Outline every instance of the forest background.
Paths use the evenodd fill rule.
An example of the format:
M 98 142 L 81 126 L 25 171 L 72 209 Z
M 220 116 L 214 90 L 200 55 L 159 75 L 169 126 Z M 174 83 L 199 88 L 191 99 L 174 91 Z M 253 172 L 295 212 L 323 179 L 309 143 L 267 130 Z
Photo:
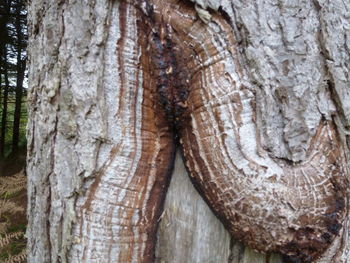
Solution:
M 27 117 L 26 104 L 26 91 L 27 87 L 26 68 L 26 64 L 27 58 L 26 54 L 27 36 L 27 14 L 24 0 L 2 0 L 0 7 L 0 84 L 0 157 L 1 167 L 0 173 L 3 177 L 14 173 L 24 165 L 25 157 L 26 140 L 25 137 Z
M 0 3 L 0 262 L 10 263 L 15 262 L 25 262 L 26 258 L 26 241 L 24 235 L 26 228 L 26 177 L 24 172 L 26 156 L 26 137 L 27 109 L 26 105 L 27 83 L 27 57 L 26 53 L 27 39 L 27 19 L 26 2 L 22 0 L 1 0 Z

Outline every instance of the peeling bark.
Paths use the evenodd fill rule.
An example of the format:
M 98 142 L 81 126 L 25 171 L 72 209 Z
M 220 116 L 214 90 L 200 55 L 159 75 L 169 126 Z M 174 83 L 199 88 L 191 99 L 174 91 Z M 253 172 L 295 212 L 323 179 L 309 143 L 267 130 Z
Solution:
M 30 76 L 28 140 L 28 198 L 29 217 L 28 234 L 29 262 L 154 262 L 157 224 L 161 220 L 156 262 L 280 262 L 278 255 L 263 256 L 246 249 L 231 238 L 187 182 L 172 181 L 163 214 L 162 208 L 174 160 L 176 139 L 179 138 L 189 175 L 202 196 L 235 239 L 263 253 L 280 252 L 291 262 L 347 262 L 350 257 L 348 238 L 349 212 L 348 130 L 349 120 L 348 79 L 347 68 L 349 56 L 348 42 L 349 4 L 340 1 L 216 1 L 212 0 L 194 1 L 102 1 L 49 2 L 34 0 L 29 6 L 30 40 Z M 185 206 L 178 209 L 183 194 L 189 198 Z M 166 224 L 182 219 L 178 229 Z

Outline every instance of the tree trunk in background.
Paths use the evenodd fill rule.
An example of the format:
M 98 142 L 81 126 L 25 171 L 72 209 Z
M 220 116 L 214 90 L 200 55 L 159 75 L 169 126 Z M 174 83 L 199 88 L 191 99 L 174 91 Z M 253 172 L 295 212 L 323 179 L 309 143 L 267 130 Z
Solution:
M 21 13 L 22 3 L 18 1 L 16 8 L 16 24 L 17 46 L 17 57 L 16 72 L 17 76 L 16 78 L 15 101 L 15 106 L 13 126 L 12 143 L 12 152 L 15 153 L 18 151 L 18 148 L 20 132 L 21 108 L 22 108 L 23 86 L 23 83 L 25 71 L 25 67 L 26 61 L 22 58 L 23 54 L 23 35 L 21 21 L 20 22 L 21 17 Z
M 0 47 L 0 57 L 3 58 L 4 56 L 4 46 L 7 41 L 8 37 L 8 30 L 6 26 L 8 22 L 9 18 L 10 10 L 10 1 L 2 1 L 3 11 L 3 13 L 0 18 L 0 28 L 5 29 L 0 31 L 1 46 Z
M 2 112 L 1 124 L 0 143 L 0 158 L 3 158 L 5 153 L 5 140 L 7 125 L 7 108 L 9 89 L 9 81 L 7 65 L 7 60 L 6 62 L 7 57 L 5 47 L 4 49 L 4 55 L 5 61 L 3 61 L 4 79 L 4 84 L 5 82 L 3 93 Z
M 1 73 L 4 77 L 4 84 L 0 81 L 1 89 L 1 103 L 2 111 L 1 120 L 0 143 L 0 159 L 4 157 L 5 144 L 5 140 L 7 121 L 7 102 L 9 89 L 9 85 L 7 65 L 7 50 L 6 45 L 8 37 L 8 29 L 6 26 L 8 22 L 9 18 L 10 8 L 10 4 L 7 0 L 3 2 L 4 8 L 4 13 L 0 19 L 0 28 L 3 28 L 0 33 L 0 39 L 2 39 L 0 47 L 0 51 L 1 67 L 2 71 Z
M 2 84 L 3 79 L 3 75 L 2 74 L 4 73 L 0 72 L 0 108 L 2 112 L 2 106 L 3 100 L 2 102 L 3 94 L 3 82 Z M 2 63 L 1 61 L 0 63 Z
M 153 262 L 153 246 L 156 239 L 154 226 L 160 221 L 157 237 L 155 261 L 162 263 L 226 262 L 230 263 L 267 262 L 282 262 L 281 256 L 259 254 L 234 241 L 190 183 L 181 158 L 178 153 L 163 213 L 160 209 L 175 151 L 172 131 L 166 128 L 166 118 L 152 100 L 153 81 L 146 76 L 152 69 L 140 71 L 140 65 L 149 66 L 141 54 L 148 51 L 143 44 L 148 40 L 140 28 L 140 13 L 150 7 L 146 5 L 134 6 L 128 1 L 55 1 L 31 0 L 29 8 L 29 83 L 28 102 L 29 112 L 28 135 L 28 237 L 28 263 L 65 262 Z M 264 146 L 274 158 L 297 162 L 303 160 L 312 137 L 322 118 L 334 122 L 347 154 L 349 149 L 350 107 L 350 76 L 347 68 L 350 63 L 350 3 L 340 0 L 297 0 L 225 1 L 203 0 L 196 8 L 204 26 L 219 30 L 214 22 L 210 22 L 210 13 L 216 19 L 224 19 L 231 27 L 237 43 L 237 58 L 249 74 L 245 77 L 256 99 L 256 124 Z M 350 258 L 349 235 L 349 217 L 347 213 L 342 230 L 332 245 L 316 263 L 348 263 Z M 186 1 L 178 1 L 178 5 L 193 5 Z M 207 4 L 209 11 L 204 10 Z
M 12 144 L 12 152 L 15 153 L 18 151 L 20 132 L 21 109 L 22 107 L 23 88 L 23 84 L 25 69 L 25 63 L 24 61 L 20 61 L 18 66 L 17 67 L 16 91 L 15 100 L 15 107 L 14 116 Z

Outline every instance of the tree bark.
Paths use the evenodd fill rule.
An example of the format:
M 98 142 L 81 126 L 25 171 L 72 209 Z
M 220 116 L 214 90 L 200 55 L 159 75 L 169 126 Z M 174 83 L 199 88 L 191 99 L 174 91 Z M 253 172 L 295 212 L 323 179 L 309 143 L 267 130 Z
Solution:
M 348 67 L 350 56 L 348 43 L 350 19 L 347 13 L 350 4 L 341 0 L 289 1 L 270 0 L 254 1 L 156 1 L 54 1 L 32 0 L 29 7 L 30 40 L 29 45 L 29 87 L 28 98 L 29 112 L 28 135 L 28 262 L 283 262 L 277 254 L 259 254 L 237 242 L 229 233 L 260 251 L 293 254 L 295 262 L 349 262 L 349 178 L 347 161 L 349 152 L 350 100 Z M 226 180 L 236 168 L 239 180 L 258 172 L 257 177 L 263 186 L 262 174 L 268 174 L 270 164 L 275 162 L 289 170 L 307 161 L 313 149 L 320 166 L 311 168 L 337 181 L 331 185 L 313 182 L 317 175 L 307 174 L 302 185 L 321 185 L 329 195 L 319 208 L 327 214 L 335 197 L 342 200 L 332 219 L 336 227 L 325 233 L 322 223 L 302 236 L 294 242 L 296 250 L 260 242 L 260 230 L 271 222 L 261 218 L 255 231 L 246 230 L 245 221 L 238 221 L 242 229 L 232 219 L 231 211 L 249 214 L 251 209 L 226 207 L 219 200 L 243 186 L 242 193 L 250 187 L 245 181 L 235 185 Z M 303 238 L 312 240 L 313 233 L 321 233 L 328 244 L 300 256 Z M 167 193 L 176 147 L 180 149 L 181 144 L 189 177 L 178 155 L 170 187 Z M 293 174 L 276 172 L 276 178 L 288 174 L 285 181 L 292 181 Z M 279 205 L 286 211 L 295 210 L 296 204 Z M 334 172 L 328 172 L 329 160 L 334 157 Z M 233 149 L 243 156 L 227 157 Z M 270 197 L 278 201 L 284 198 L 274 192 Z M 188 177 L 194 181 L 201 197 L 194 189 Z M 246 161 L 249 157 L 260 165 L 255 166 Z M 229 122 L 236 117 L 237 127 Z M 235 116 L 228 115 L 232 106 Z M 279 223 L 277 229 L 288 229 Z M 242 136 L 230 135 L 233 131 Z M 175 134 L 181 138 L 176 143 Z M 163 202 L 167 191 L 164 211 Z M 158 221 L 160 226 L 156 237 Z M 269 193 L 260 188 L 261 193 Z

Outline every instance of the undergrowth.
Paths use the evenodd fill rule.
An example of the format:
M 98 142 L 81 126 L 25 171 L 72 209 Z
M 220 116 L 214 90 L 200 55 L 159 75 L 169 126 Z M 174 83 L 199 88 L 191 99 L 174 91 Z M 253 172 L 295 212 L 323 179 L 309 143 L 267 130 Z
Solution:
M 26 224 L 22 222 L 24 220 L 17 220 L 25 218 L 25 203 L 18 202 L 18 195 L 26 189 L 26 177 L 23 171 L 12 176 L 0 177 L 0 262 L 7 263 L 21 263 L 26 261 L 26 241 L 24 235 L 25 234 Z

